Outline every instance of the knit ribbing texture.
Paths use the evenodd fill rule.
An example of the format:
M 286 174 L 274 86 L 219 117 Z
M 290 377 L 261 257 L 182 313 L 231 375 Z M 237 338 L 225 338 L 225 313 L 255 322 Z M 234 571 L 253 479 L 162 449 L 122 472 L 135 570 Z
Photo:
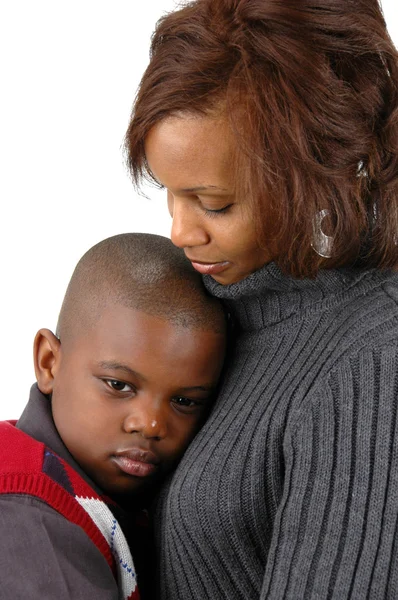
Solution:
M 235 347 L 230 357 L 221 390 L 209 419 L 190 446 L 169 485 L 164 488 L 156 510 L 159 559 L 159 599 L 164 600 L 387 600 L 398 599 L 398 442 L 397 421 L 398 377 L 398 276 L 388 271 L 325 270 L 314 280 L 296 280 L 285 276 L 272 263 L 237 284 L 223 286 L 206 276 L 204 281 L 211 294 L 221 298 L 237 321 Z

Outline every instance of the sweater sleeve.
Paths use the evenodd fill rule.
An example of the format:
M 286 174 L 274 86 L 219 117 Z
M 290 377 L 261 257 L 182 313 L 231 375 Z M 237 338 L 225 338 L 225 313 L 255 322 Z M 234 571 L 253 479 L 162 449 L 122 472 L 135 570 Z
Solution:
M 29 496 L 2 495 L 0 499 L 0 570 L 1 576 L 0 597 L 15 600 L 27 599 L 32 600 L 85 600 L 89 599 L 102 600 L 118 600 L 118 591 L 116 582 L 105 559 L 80 527 L 68 521 L 50 507 L 38 500 Z
M 398 389 L 398 351 L 395 345 L 374 349 L 363 349 L 354 355 L 343 357 L 324 382 L 313 394 L 285 442 L 285 477 L 283 495 L 274 525 L 272 541 L 260 600 L 342 600 L 349 599 L 392 600 L 398 598 L 398 427 L 397 421 Z

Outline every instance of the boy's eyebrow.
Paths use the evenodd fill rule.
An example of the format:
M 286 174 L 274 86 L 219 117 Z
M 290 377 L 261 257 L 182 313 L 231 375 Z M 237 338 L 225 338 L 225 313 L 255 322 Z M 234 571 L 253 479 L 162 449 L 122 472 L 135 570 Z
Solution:
M 197 391 L 211 392 L 215 390 L 217 388 L 213 385 L 209 385 L 207 386 L 196 386 L 181 388 L 181 392 L 188 393 L 188 392 Z
M 97 364 L 101 367 L 106 370 L 114 370 L 121 371 L 130 376 L 136 377 L 143 381 L 147 381 L 145 377 L 139 373 L 135 371 L 128 366 L 124 364 L 113 361 L 102 361 Z

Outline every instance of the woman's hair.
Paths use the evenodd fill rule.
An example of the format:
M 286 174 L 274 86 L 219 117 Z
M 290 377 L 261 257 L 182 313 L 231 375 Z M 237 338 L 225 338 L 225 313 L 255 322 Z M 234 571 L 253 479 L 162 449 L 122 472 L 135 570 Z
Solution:
M 298 277 L 314 276 L 318 269 L 353 264 L 364 267 L 395 268 L 398 261 L 398 55 L 390 38 L 377 0 L 197 0 L 163 17 L 158 23 L 152 39 L 150 62 L 140 84 L 126 137 L 128 161 L 134 182 L 138 188 L 143 178 L 154 179 L 146 162 L 144 142 L 152 127 L 167 116 L 184 113 L 211 115 L 218 112 L 227 118 L 236 140 L 236 193 L 252 204 L 260 243 L 273 251 L 273 258 L 284 271 Z M 325 210 L 329 211 L 323 222 L 323 233 L 333 237 L 332 257 L 326 259 L 318 255 L 313 248 L 319 222 L 318 215 Z

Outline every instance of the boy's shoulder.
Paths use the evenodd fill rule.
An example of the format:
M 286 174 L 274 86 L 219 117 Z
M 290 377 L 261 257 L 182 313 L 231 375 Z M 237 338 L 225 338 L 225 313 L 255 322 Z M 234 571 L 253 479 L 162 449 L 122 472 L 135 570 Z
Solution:
M 48 507 L 63 517 L 67 522 L 80 528 L 103 556 L 108 564 L 115 579 L 120 582 L 125 598 L 135 598 L 138 593 L 132 558 L 125 538 L 117 521 L 108 506 L 105 498 L 100 497 L 80 475 L 65 461 L 43 443 L 36 440 L 16 427 L 14 421 L 2 421 L 0 425 L 0 499 L 11 516 L 13 509 L 11 505 L 16 503 L 27 512 L 48 511 Z M 52 519 L 57 527 L 61 521 Z
M 99 600 L 119 600 L 117 583 L 103 556 L 93 544 L 82 528 L 71 523 L 59 513 L 37 498 L 24 494 L 2 494 L 0 498 L 0 547 L 1 585 L 0 598 L 25 598 L 27 593 L 31 600 L 40 600 L 54 598 L 61 600 L 95 598 Z

